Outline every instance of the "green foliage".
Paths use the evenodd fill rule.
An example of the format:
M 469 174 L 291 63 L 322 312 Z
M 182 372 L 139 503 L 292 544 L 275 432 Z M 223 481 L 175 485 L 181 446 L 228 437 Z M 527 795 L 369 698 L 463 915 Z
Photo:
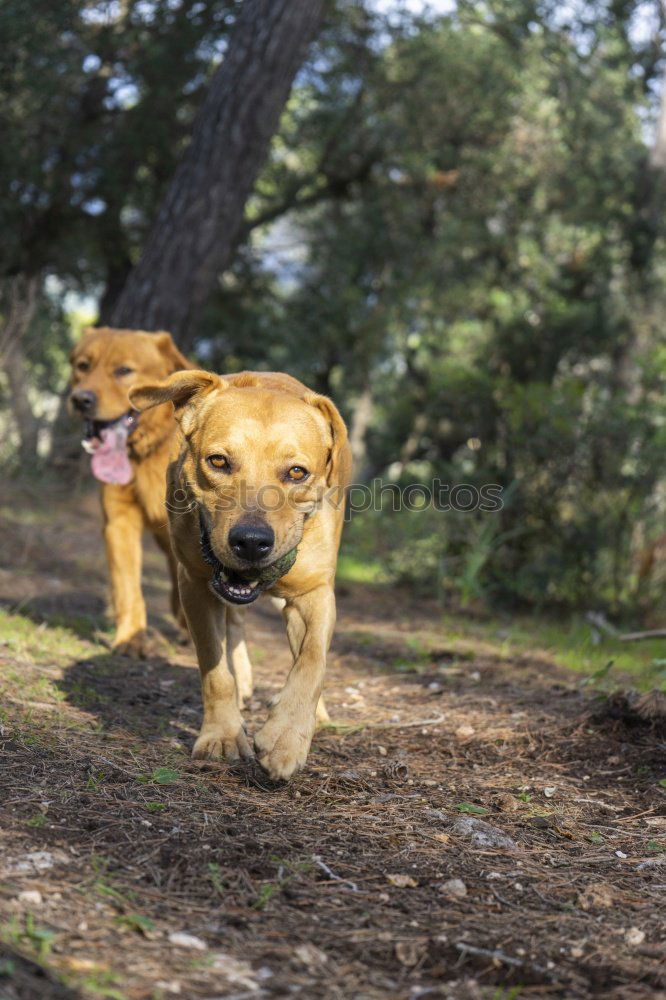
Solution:
M 165 767 L 156 767 L 150 775 L 141 775 L 138 780 L 144 783 L 151 783 L 161 785 L 167 785 L 177 782 L 181 777 L 181 773 L 171 768 Z
M 454 808 L 459 812 L 464 814 L 479 815 L 487 815 L 488 810 L 468 802 L 463 802 L 456 804 Z
M 114 918 L 115 923 L 121 926 L 126 927 L 131 930 L 144 934 L 151 932 L 155 929 L 155 923 L 149 918 L 143 915 L 135 913 L 126 913 Z
M 11 944 L 31 948 L 39 960 L 43 960 L 48 957 L 56 932 L 48 928 L 42 927 L 35 923 L 34 915 L 28 911 L 23 919 L 13 918 L 0 929 L 0 937 Z

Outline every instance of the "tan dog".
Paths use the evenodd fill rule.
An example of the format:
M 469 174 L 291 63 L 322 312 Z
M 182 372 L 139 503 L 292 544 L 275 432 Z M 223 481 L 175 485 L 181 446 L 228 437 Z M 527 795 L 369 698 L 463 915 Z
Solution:
M 83 446 L 92 454 L 92 471 L 102 483 L 101 495 L 104 518 L 104 535 L 109 568 L 116 627 L 114 649 L 139 658 L 150 652 L 146 629 L 146 610 L 141 588 L 142 530 L 147 526 L 167 556 L 172 578 L 172 611 L 180 624 L 184 625 L 178 594 L 176 567 L 169 544 L 167 517 L 164 506 L 166 470 L 177 429 L 171 405 L 160 406 L 140 418 L 129 402 L 128 391 L 136 382 L 164 378 L 176 371 L 190 367 L 167 332 L 152 334 L 140 331 L 88 328 L 71 354 L 72 386 L 69 398 L 70 408 L 85 419 Z
M 178 580 L 183 607 L 198 654 L 205 717 L 193 751 L 194 758 L 234 758 L 251 756 L 238 701 L 252 689 L 239 609 L 265 592 L 286 599 L 283 613 L 294 662 L 286 683 L 254 741 L 259 761 L 273 779 L 287 779 L 305 763 L 317 721 L 328 719 L 321 697 L 327 653 L 335 620 L 334 577 L 344 513 L 344 493 L 352 467 L 346 428 L 334 404 L 287 375 L 249 372 L 223 377 L 201 371 L 177 372 L 162 384 L 139 386 L 130 392 L 131 403 L 140 411 L 171 400 L 183 434 L 181 453 L 169 468 L 167 494 L 172 544 L 178 563 Z

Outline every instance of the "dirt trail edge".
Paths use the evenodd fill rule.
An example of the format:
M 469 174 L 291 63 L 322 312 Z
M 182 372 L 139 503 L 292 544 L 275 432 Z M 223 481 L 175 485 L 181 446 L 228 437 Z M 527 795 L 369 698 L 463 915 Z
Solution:
M 201 710 L 192 650 L 167 644 L 161 657 L 140 664 L 111 654 L 103 620 L 105 577 L 96 500 L 5 500 L 6 529 L 0 562 L 0 802 L 0 997 L 5 998 L 313 998 L 618 998 L 666 997 L 666 803 L 663 734 L 611 714 L 544 656 L 504 657 L 500 645 L 448 636 L 437 607 L 382 588 L 340 587 L 339 618 L 328 674 L 327 699 L 335 726 L 317 735 L 306 771 L 287 787 L 271 787 L 251 769 L 197 765 L 188 758 Z M 246 716 L 254 731 L 290 663 L 280 620 L 267 602 L 249 613 L 257 691 Z M 147 597 L 155 626 L 168 635 L 167 582 L 157 553 L 146 561 Z

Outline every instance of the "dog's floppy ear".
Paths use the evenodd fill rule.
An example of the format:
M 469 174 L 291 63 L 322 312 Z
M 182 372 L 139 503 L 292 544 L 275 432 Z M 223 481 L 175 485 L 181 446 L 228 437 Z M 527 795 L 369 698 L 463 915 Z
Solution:
M 181 421 L 187 407 L 198 397 L 206 395 L 214 389 L 225 387 L 222 379 L 217 375 L 206 371 L 191 369 L 175 372 L 162 382 L 139 384 L 129 390 L 129 401 L 136 410 L 143 411 L 162 403 L 173 402 L 176 420 Z
M 315 393 L 310 393 L 304 398 L 308 404 L 317 408 L 328 424 L 331 437 L 326 476 L 328 485 L 346 485 L 346 481 L 351 471 L 347 431 L 346 426 L 335 404 L 326 396 Z
M 159 349 L 167 361 L 170 373 L 185 369 L 191 369 L 192 367 L 188 361 L 178 349 L 172 338 L 171 334 L 165 331 L 160 331 L 155 334 L 156 342 Z

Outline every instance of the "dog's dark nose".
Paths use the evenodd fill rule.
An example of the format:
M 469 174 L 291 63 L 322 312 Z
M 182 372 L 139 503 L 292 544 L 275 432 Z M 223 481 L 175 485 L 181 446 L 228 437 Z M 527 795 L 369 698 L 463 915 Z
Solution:
M 235 524 L 229 533 L 229 546 L 238 558 L 248 562 L 258 562 L 264 559 L 272 550 L 275 540 L 273 529 L 265 521 L 242 521 Z
M 74 408 L 83 414 L 89 414 L 94 410 L 97 401 L 95 393 L 89 390 L 76 390 L 71 393 L 70 399 Z

